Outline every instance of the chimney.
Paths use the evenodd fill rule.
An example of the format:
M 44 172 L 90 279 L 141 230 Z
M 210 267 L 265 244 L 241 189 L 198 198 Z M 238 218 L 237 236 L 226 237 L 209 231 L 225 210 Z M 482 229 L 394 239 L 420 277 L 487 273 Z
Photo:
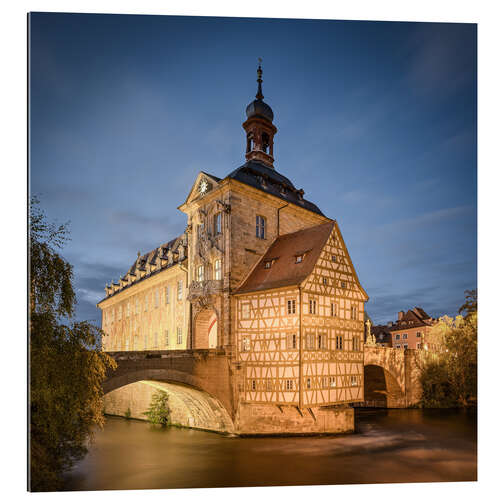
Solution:
M 402 320 L 404 313 L 404 311 L 400 311 L 399 313 L 398 311 L 398 321 Z

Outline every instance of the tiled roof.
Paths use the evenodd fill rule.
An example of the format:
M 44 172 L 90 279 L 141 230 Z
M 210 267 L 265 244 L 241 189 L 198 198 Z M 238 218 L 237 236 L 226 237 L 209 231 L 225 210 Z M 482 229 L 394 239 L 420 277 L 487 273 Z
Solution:
M 416 307 L 414 309 L 410 310 L 403 314 L 402 318 L 397 320 L 395 324 L 391 327 L 391 331 L 394 331 L 428 325 L 432 323 L 432 319 L 422 308 Z
M 278 237 L 272 244 L 253 269 L 240 287 L 236 290 L 236 294 L 263 290 L 300 284 L 312 271 L 326 242 L 334 227 L 334 222 L 332 221 Z M 296 263 L 296 256 L 306 253 L 302 263 Z M 265 268 L 265 262 L 272 262 L 270 268 Z
M 226 178 L 232 178 L 250 186 L 280 198 L 288 202 L 296 205 L 318 214 L 323 215 L 320 209 L 313 203 L 303 198 L 304 191 L 296 189 L 290 180 L 273 169 L 258 161 L 251 160 L 229 174 Z

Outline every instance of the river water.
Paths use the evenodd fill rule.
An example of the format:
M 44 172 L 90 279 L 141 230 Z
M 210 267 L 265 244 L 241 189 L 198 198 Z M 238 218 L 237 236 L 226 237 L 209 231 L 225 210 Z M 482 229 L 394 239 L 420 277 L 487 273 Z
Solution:
M 96 432 L 95 440 L 87 456 L 67 476 L 66 490 L 82 490 L 182 488 L 238 486 L 301 485 L 452 481 L 473 481 L 477 479 L 477 422 L 475 413 L 453 410 L 412 410 L 356 410 L 356 433 L 347 435 L 322 437 L 264 438 L 233 438 L 206 432 L 180 428 L 156 429 L 145 422 L 127 420 L 116 417 L 108 417 L 104 428 Z

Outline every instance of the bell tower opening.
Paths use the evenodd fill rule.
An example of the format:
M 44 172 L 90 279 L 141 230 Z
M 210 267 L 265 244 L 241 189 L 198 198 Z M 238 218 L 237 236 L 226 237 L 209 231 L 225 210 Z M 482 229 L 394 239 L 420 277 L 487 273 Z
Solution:
M 247 142 L 245 160 L 257 160 L 269 167 L 274 169 L 273 144 L 273 140 L 277 130 L 273 123 L 274 115 L 270 106 L 264 102 L 262 90 L 262 69 L 260 63 L 257 70 L 258 80 L 258 88 L 255 100 L 248 105 L 246 109 L 247 120 L 242 125 L 246 133 Z

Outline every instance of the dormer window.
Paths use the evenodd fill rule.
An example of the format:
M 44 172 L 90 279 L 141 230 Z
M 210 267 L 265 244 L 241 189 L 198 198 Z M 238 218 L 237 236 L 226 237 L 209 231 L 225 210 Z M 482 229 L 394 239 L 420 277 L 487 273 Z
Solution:
M 264 268 L 266 269 L 270 269 L 274 263 L 277 258 L 272 258 L 274 259 L 268 259 L 264 261 Z
M 295 262 L 297 263 L 301 263 L 303 260 L 303 255 L 297 255 L 296 258 Z

